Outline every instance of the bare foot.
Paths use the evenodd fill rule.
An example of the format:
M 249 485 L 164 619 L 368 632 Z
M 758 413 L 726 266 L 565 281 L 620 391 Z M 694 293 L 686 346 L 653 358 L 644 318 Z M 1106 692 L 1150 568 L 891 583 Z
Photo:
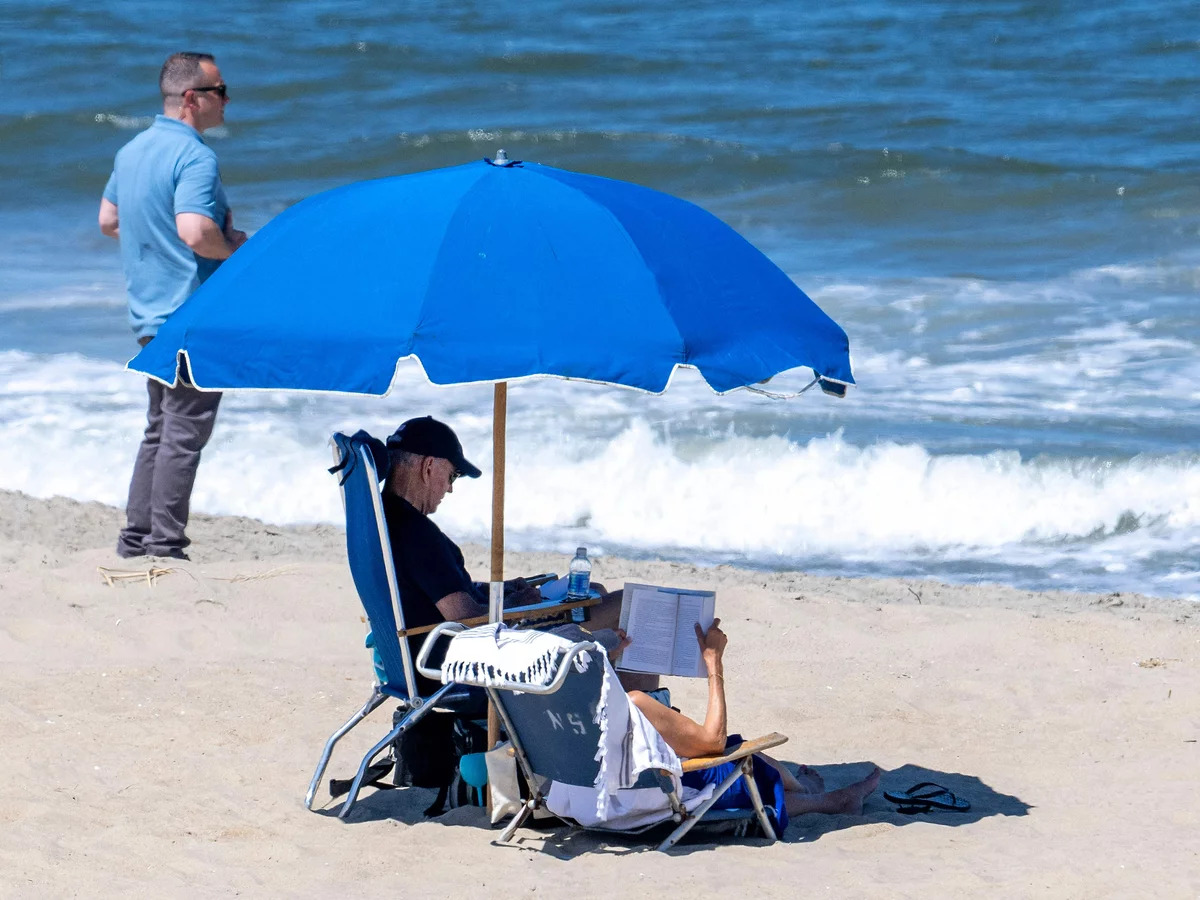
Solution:
M 813 794 L 787 792 L 786 797 L 787 808 L 790 815 L 799 815 L 811 812 L 858 815 L 862 813 L 863 802 L 877 787 L 882 773 L 878 767 L 873 767 L 871 773 L 860 782 L 827 793 Z
M 861 814 L 864 800 L 876 790 L 882 773 L 878 767 L 874 766 L 870 774 L 860 782 L 849 786 L 840 790 L 847 793 L 847 798 L 850 802 L 850 807 L 844 811 L 857 815 Z
M 799 765 L 794 777 L 798 786 L 797 790 L 802 793 L 815 794 L 822 794 L 825 790 L 824 780 L 816 770 L 806 765 Z
M 798 765 L 795 773 L 786 765 L 764 753 L 760 753 L 756 755 L 779 772 L 785 792 L 793 792 L 809 794 L 819 794 L 824 792 L 824 782 L 820 775 L 811 767 L 804 765 Z

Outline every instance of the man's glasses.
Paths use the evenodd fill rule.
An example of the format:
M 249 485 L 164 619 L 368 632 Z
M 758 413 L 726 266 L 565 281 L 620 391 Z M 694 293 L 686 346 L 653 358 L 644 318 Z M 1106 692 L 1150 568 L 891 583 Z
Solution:
M 449 478 L 449 482 L 452 487 L 456 480 L 460 477 L 461 473 L 456 469 L 450 473 Z
M 186 89 L 198 92 L 216 92 L 221 99 L 227 99 L 227 84 L 220 84 L 218 85 L 197 87 Z M 186 95 L 186 90 L 178 95 L 180 96 Z

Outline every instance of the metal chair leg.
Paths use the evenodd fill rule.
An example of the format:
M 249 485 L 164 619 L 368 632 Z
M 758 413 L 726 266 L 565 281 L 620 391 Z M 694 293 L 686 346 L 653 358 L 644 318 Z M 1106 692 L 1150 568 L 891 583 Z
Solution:
M 376 683 L 370 697 L 360 710 L 356 713 L 330 737 L 326 743 L 317 768 L 309 786 L 305 799 L 305 807 L 311 811 L 315 794 L 330 759 L 334 747 L 339 740 L 378 707 L 386 699 Z
M 751 756 L 746 756 L 714 791 L 710 798 L 694 810 L 656 849 L 666 851 L 673 847 L 697 822 L 701 821 L 704 815 L 729 788 L 740 778 L 745 778 L 749 795 L 754 806 L 754 810 L 766 836 L 772 841 L 777 840 L 777 836 L 763 805 L 761 796 L 753 777 L 753 765 Z
M 531 797 L 525 802 L 509 824 L 498 838 L 491 843 L 498 844 L 506 842 L 510 840 L 522 823 L 526 820 L 537 804 L 537 797 Z
M 364 756 L 352 784 L 346 800 L 338 815 L 342 820 L 346 818 L 356 799 L 365 777 L 366 772 L 376 756 L 385 749 L 403 732 L 413 725 L 436 705 L 437 701 L 455 685 L 451 684 L 443 686 L 417 709 L 411 711 L 382 739 Z
M 736 767 L 713 792 L 709 798 L 689 814 L 685 812 L 685 818 L 657 848 L 660 851 L 667 851 L 677 843 L 704 815 L 733 784 L 737 779 L 743 776 L 743 771 L 740 765 Z
M 762 799 L 753 775 L 753 757 L 746 757 L 740 767 L 744 773 L 745 782 L 761 826 L 765 835 L 769 841 L 773 842 L 778 839 L 776 833 L 765 810 Z

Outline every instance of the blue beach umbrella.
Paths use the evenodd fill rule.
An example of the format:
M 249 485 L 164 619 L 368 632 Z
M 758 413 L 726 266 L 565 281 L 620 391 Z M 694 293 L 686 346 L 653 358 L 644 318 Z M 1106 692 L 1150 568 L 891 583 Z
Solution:
M 694 366 L 717 393 L 752 385 L 798 366 L 812 368 L 824 388 L 839 394 L 853 381 L 845 332 L 767 258 L 722 221 L 689 202 L 635 184 L 502 158 L 349 185 L 306 198 L 268 223 L 175 312 L 128 368 L 173 385 L 181 356 L 186 358 L 194 383 L 203 389 L 269 388 L 386 394 L 400 360 L 416 357 L 433 383 L 496 383 L 492 560 L 494 581 L 501 581 L 505 386 L 508 380 L 548 374 L 662 392 L 676 366 Z

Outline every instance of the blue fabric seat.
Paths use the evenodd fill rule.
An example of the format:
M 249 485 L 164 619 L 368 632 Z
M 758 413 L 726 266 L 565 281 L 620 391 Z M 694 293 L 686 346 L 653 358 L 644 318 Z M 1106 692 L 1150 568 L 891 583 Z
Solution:
M 600 742 L 599 707 L 606 661 L 605 648 L 593 641 L 577 641 L 561 654 L 547 685 L 487 680 L 460 679 L 460 684 L 476 683 L 485 687 L 512 742 L 515 755 L 528 785 L 539 785 L 498 840 L 506 842 L 533 811 L 543 806 L 552 781 L 591 788 L 596 782 L 602 765 L 596 750 Z M 651 769 L 641 773 L 633 788 L 659 787 L 665 795 L 663 818 L 677 825 L 657 848 L 668 851 L 698 822 L 735 821 L 746 826 L 756 820 L 769 840 L 776 839 L 779 815 L 764 803 L 754 768 L 753 754 L 784 743 L 788 738 L 775 733 L 751 740 L 733 740 L 722 755 L 682 761 L 684 776 L 714 768 L 721 775 L 706 780 L 716 785 L 711 797 L 689 813 L 668 774 Z M 429 640 L 438 641 L 466 630 L 461 623 L 444 623 L 433 630 Z M 440 674 L 423 647 L 418 660 L 418 672 L 432 679 Z M 588 665 L 581 673 L 572 661 L 581 653 L 595 654 L 604 663 Z M 655 824 L 631 830 L 591 826 L 599 830 L 639 833 L 659 825 Z M 742 793 L 746 799 L 733 804 L 719 802 L 732 793 Z
M 427 696 L 421 696 L 408 642 L 397 637 L 405 629 L 403 609 L 396 579 L 390 541 L 379 492 L 380 473 L 388 471 L 385 445 L 362 430 L 349 437 L 341 433 L 333 434 L 335 465 L 330 471 L 339 477 L 346 518 L 347 554 L 353 581 L 370 625 L 377 680 L 365 704 L 328 738 L 305 798 L 305 806 L 311 810 L 315 794 L 337 742 L 389 698 L 397 700 L 403 713 L 388 734 L 372 747 L 362 759 L 338 817 L 345 818 L 354 804 L 371 763 L 392 745 L 397 737 L 434 709 L 452 712 L 478 707 L 478 693 L 452 685 L 441 686 Z

